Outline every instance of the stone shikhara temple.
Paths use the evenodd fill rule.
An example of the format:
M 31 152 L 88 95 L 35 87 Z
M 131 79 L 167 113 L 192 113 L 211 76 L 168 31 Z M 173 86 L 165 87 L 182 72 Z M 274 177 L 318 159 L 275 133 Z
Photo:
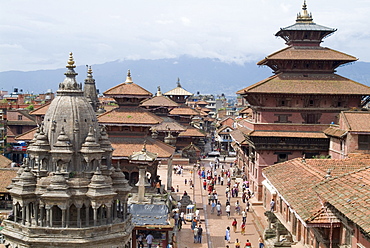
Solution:
M 104 127 L 99 125 L 93 108 L 84 94 L 81 84 L 77 84 L 74 60 L 70 53 L 65 80 L 59 86 L 56 97 L 52 102 L 46 114 L 43 122 L 31 143 L 28 149 L 28 157 L 8 188 L 13 200 L 13 214 L 11 219 L 4 221 L 5 227 L 2 232 L 6 240 L 5 247 L 129 247 L 133 227 L 131 223 L 131 216 L 127 212 L 127 199 L 131 188 L 120 169 L 112 167 L 111 160 L 113 150 Z

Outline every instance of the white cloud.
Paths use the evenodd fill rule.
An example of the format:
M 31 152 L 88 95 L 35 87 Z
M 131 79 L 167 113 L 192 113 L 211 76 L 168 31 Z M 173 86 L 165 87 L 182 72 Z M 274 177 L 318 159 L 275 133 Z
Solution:
M 0 1 L 0 55 L 5 59 L 0 61 L 0 71 L 46 69 L 64 67 L 69 51 L 74 51 L 76 61 L 85 64 L 96 64 L 119 59 L 136 58 L 150 59 L 176 57 L 185 54 L 197 57 L 208 57 L 241 63 L 250 60 L 258 60 L 285 46 L 284 41 L 273 36 L 282 27 L 289 26 L 295 22 L 296 15 L 301 9 L 303 1 L 279 0 L 262 0 L 258 1 L 246 0 L 227 1 L 223 0 L 184 0 L 172 1 L 158 0 L 154 1 L 140 0 L 131 1 L 125 0 L 108 0 L 104 1 L 90 0 L 71 1 L 73 0 L 58 1 L 38 0 L 34 1 L 20 0 Z M 364 61 L 370 61 L 370 51 L 367 47 L 370 37 L 368 12 L 370 14 L 370 5 L 368 0 L 337 1 L 331 0 L 308 0 L 308 9 L 313 15 L 314 21 L 322 25 L 339 29 L 334 35 L 325 40 L 324 45 L 358 57 Z M 48 64 L 42 61 L 53 61 Z

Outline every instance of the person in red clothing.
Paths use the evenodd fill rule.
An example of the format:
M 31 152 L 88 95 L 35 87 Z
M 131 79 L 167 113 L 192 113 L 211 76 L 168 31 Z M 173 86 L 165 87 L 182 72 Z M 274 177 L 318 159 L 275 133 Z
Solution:
M 237 227 L 237 221 L 234 217 L 233 223 L 232 221 L 232 225 L 234 232 L 235 233 L 236 233 Z
M 252 246 L 249 240 L 247 240 L 245 246 L 245 248 L 251 248 Z

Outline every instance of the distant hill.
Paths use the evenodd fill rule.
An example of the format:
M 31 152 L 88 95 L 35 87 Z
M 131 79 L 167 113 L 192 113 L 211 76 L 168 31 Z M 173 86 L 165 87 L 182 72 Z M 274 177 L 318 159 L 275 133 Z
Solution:
M 242 65 L 222 62 L 214 59 L 202 59 L 183 56 L 178 58 L 170 59 L 146 60 L 136 60 L 114 61 L 102 64 L 92 65 L 93 75 L 96 81 L 97 88 L 102 92 L 120 83 L 125 81 L 128 69 L 131 70 L 132 78 L 135 83 L 154 93 L 156 92 L 157 86 L 161 86 L 161 91 L 166 92 L 176 87 L 177 78 L 179 77 L 182 86 L 187 90 L 193 93 L 210 94 L 219 94 L 223 93 L 228 96 L 235 96 L 235 92 L 272 75 L 271 69 L 267 67 L 258 67 L 255 62 L 246 63 Z M 65 68 L 53 70 L 44 70 L 24 72 L 20 71 L 12 71 L 0 72 L 0 89 L 11 91 L 15 88 L 21 89 L 25 92 L 41 93 L 51 89 L 55 92 L 57 90 L 58 84 L 64 80 L 64 76 Z M 356 63 L 338 68 L 338 74 L 349 78 L 353 80 L 370 86 L 370 63 L 366 62 L 356 62 Z M 76 67 L 78 82 L 83 82 L 86 77 L 86 65 Z

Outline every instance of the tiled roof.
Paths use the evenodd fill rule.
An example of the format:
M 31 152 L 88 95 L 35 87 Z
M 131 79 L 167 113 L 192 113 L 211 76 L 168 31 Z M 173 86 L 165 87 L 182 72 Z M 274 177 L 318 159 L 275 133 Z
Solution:
M 346 131 L 339 128 L 340 127 L 331 126 L 323 131 L 326 135 L 340 138 L 341 137 L 346 134 Z
M 152 93 L 146 90 L 140 86 L 134 83 L 122 83 L 109 89 L 103 93 L 106 96 L 112 97 L 115 96 L 125 96 L 123 95 L 131 96 L 135 95 L 136 96 L 147 96 L 151 97 L 152 95 Z
M 320 195 L 323 198 L 348 218 L 359 226 L 370 236 L 370 167 L 369 167 L 361 169 L 360 170 L 329 179 L 329 180 L 321 183 L 316 187 L 314 188 Z
M 131 155 L 135 152 L 141 151 L 143 147 L 144 141 L 146 141 L 146 150 L 152 153 L 158 154 L 158 158 L 170 158 L 173 154 L 176 148 L 168 145 L 163 142 L 148 137 L 146 138 L 110 138 L 110 140 L 114 149 L 113 153 L 113 157 L 127 157 Z
M 11 163 L 12 163 L 12 161 L 4 156 L 0 154 L 0 168 L 9 168 Z
M 144 100 L 141 104 L 141 106 L 145 106 L 143 107 L 149 106 L 158 107 L 156 106 L 173 107 L 178 107 L 179 105 L 175 102 L 171 100 L 171 99 L 167 97 L 162 95 L 163 96 L 156 96 L 150 99 Z
M 199 105 L 206 105 L 209 103 L 203 100 L 201 101 L 195 102 Z
M 8 192 L 8 190 L 6 189 L 11 183 L 13 178 L 16 177 L 18 168 L 14 168 L 8 169 L 0 168 L 0 192 L 3 193 Z
M 325 94 L 360 95 L 370 95 L 370 87 L 356 82 L 336 74 L 309 74 L 307 77 L 301 74 L 281 73 L 270 77 L 250 86 L 238 91 L 236 94 L 257 93 L 272 93 L 285 94 L 288 92 L 291 94 Z
M 182 132 L 186 130 L 186 128 L 174 120 L 168 117 L 164 119 L 164 121 L 152 127 L 150 130 L 156 130 L 160 132 L 165 132 L 169 130 L 171 131 Z
M 235 129 L 237 130 L 232 130 L 234 131 L 230 132 L 231 137 L 237 142 L 241 144 L 245 139 L 245 138 L 242 131 L 238 129 Z
M 289 30 L 302 30 L 319 31 L 328 31 L 333 32 L 337 30 L 335 29 L 326 27 L 312 22 L 313 23 L 296 23 L 287 27 L 283 28 L 281 28 L 282 31 Z M 275 35 L 278 35 L 279 31 L 278 33 Z
M 361 132 L 370 132 L 370 112 L 364 111 L 354 111 L 350 112 L 344 111 L 346 112 L 342 112 L 342 117 L 344 117 L 346 122 L 348 126 L 348 131 Z
M 303 161 L 301 157 L 270 166 L 262 170 L 264 175 L 279 193 L 297 213 L 304 221 L 312 221 L 322 208 L 322 204 L 317 194 L 313 189 L 315 185 L 326 180 L 326 176 L 329 170 L 331 176 L 334 177 L 363 168 L 364 168 L 370 164 L 370 159 L 306 159 Z
M 186 115 L 195 116 L 200 115 L 199 112 L 195 111 L 195 110 L 188 107 L 178 107 L 180 108 L 175 108 L 170 111 L 169 114 L 172 115 L 182 115 L 182 116 Z
M 98 121 L 99 123 L 111 125 L 111 124 L 122 125 L 133 124 L 154 125 L 162 122 L 162 119 L 156 115 L 140 107 L 130 107 L 126 108 L 117 108 L 98 116 Z
M 256 64 L 260 65 L 264 65 L 269 60 L 303 60 L 301 59 L 308 60 L 326 60 L 355 61 L 357 60 L 357 58 L 338 51 L 333 50 L 328 48 L 318 47 L 302 47 L 290 46 L 274 53 L 268 56 Z
M 45 115 L 50 105 L 51 101 L 47 103 L 34 110 L 29 113 L 31 115 Z
M 249 136 L 260 137 L 291 137 L 310 138 L 327 138 L 327 136 L 322 132 L 309 132 L 289 131 L 254 131 L 250 133 L 249 132 Z
M 37 127 L 36 127 L 32 129 L 15 137 L 15 140 L 22 141 L 20 140 L 25 141 L 29 141 L 33 139 L 35 134 L 37 130 Z
M 180 96 L 192 96 L 193 94 L 187 91 L 181 87 L 177 87 L 165 93 L 164 94 L 164 95 L 169 96 L 179 95 Z
M 246 107 L 244 108 L 238 112 L 243 114 L 245 113 L 246 114 L 252 114 L 253 110 L 249 107 Z
M 201 130 L 194 128 L 190 127 L 188 128 L 187 128 L 185 132 L 181 132 L 179 135 L 179 137 L 203 137 L 207 136 L 200 131 Z

